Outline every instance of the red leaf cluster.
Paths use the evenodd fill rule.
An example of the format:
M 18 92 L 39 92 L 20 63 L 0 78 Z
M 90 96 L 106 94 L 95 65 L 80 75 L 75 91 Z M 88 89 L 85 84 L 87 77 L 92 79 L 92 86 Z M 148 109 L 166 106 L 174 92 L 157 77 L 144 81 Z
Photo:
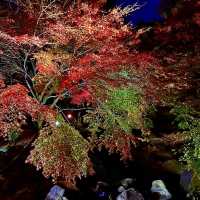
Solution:
M 124 134 L 126 133 L 115 132 L 114 134 L 105 138 L 101 139 L 95 142 L 98 144 L 96 144 L 100 149 L 103 147 L 104 147 L 111 153 L 119 153 L 123 161 L 132 160 L 132 151 L 136 144 L 140 139 L 132 135 Z
M 76 105 L 80 105 L 84 103 L 92 102 L 92 97 L 89 91 L 85 89 L 83 90 L 78 93 L 74 94 L 70 102 L 72 104 Z
M 9 129 L 14 127 L 9 127 L 12 123 L 12 121 L 16 120 L 18 114 L 16 113 L 23 113 L 32 117 L 32 120 L 43 120 L 47 121 L 52 124 L 52 122 L 55 123 L 55 115 L 54 111 L 52 111 L 47 107 L 40 104 L 39 103 L 36 99 L 34 99 L 28 95 L 28 91 L 29 92 L 27 88 L 20 84 L 15 84 L 17 85 L 12 85 L 0 90 L 0 122 L 1 120 L 0 129 L 0 137 L 5 137 L 10 130 Z M 7 116 L 13 115 L 14 113 L 14 117 L 9 117 Z

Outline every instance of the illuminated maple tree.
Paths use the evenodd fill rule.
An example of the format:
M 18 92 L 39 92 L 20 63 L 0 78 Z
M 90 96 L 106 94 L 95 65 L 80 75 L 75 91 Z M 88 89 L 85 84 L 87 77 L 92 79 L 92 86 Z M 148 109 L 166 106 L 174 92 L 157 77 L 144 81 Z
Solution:
M 111 152 L 118 152 L 124 160 L 132 158 L 131 151 L 142 139 L 132 133 L 132 129 L 138 129 L 145 133 L 149 131 L 145 126 L 144 117 L 147 107 L 152 104 L 166 103 L 168 97 L 183 91 L 191 86 L 188 63 L 195 61 L 190 56 L 183 56 L 181 62 L 174 56 L 168 53 L 164 59 L 162 49 L 150 51 L 146 50 L 140 51 L 141 46 L 150 45 L 156 41 L 162 45 L 175 42 L 181 39 L 188 41 L 193 37 L 192 32 L 187 32 L 184 22 L 177 20 L 172 23 L 170 19 L 163 25 L 155 26 L 152 36 L 150 27 L 133 30 L 123 22 L 122 10 L 115 9 L 106 14 L 100 9 L 103 1 L 99 1 L 95 4 L 79 4 L 78 8 L 71 6 L 67 8 L 62 6 L 59 0 L 52 4 L 42 0 L 43 4 L 38 0 L 27 5 L 25 1 L 20 1 L 23 11 L 17 16 L 13 14 L 0 19 L 0 68 L 0 111 L 0 136 L 4 141 L 12 130 L 22 133 L 22 123 L 28 115 L 38 126 L 39 135 L 33 144 L 33 149 L 27 160 L 39 169 L 43 169 L 43 173 L 47 177 L 51 176 L 55 181 L 62 181 L 69 185 L 75 184 L 75 178 L 87 174 L 90 163 L 88 151 L 96 147 L 105 147 Z M 85 139 L 66 115 L 67 110 L 81 110 L 84 110 L 84 125 L 88 125 L 89 137 Z M 199 26 L 199 13 L 192 15 L 193 23 Z M 164 60 L 169 64 L 175 64 L 177 68 L 166 67 Z M 171 37 L 171 32 L 177 31 L 175 39 Z M 188 34 L 182 34 L 180 30 L 184 30 Z M 147 35 L 151 41 L 144 40 Z M 32 13 L 28 8 L 34 8 Z

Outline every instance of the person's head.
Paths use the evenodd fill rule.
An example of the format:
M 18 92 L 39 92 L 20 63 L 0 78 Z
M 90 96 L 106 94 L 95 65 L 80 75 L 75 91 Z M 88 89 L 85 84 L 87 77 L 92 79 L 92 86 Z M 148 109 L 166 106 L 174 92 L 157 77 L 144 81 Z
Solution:
M 141 193 L 138 192 L 132 189 L 130 189 L 126 191 L 126 194 L 127 200 L 144 200 L 144 199 Z
M 166 187 L 163 181 L 161 180 L 156 180 L 152 182 L 152 188 L 166 188 Z
M 161 199 L 167 199 L 165 200 L 170 199 L 171 199 L 172 195 L 171 194 L 167 189 L 164 182 L 161 180 L 154 180 L 152 183 L 151 191 L 154 196 L 158 196 L 157 194 L 158 194 L 160 195 Z M 153 193 L 158 193 L 156 194 Z

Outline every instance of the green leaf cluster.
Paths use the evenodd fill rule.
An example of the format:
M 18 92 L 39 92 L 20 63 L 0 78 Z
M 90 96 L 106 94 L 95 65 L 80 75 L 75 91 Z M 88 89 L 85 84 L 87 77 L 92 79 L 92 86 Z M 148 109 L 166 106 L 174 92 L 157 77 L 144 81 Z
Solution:
M 18 130 L 13 129 L 13 130 L 8 133 L 8 141 L 11 142 L 16 142 L 17 140 L 20 136 L 20 134 Z
M 90 130 L 92 130 L 92 132 L 98 132 L 99 128 L 103 129 L 106 134 L 112 134 L 113 130 L 117 129 L 122 131 L 126 133 L 131 133 L 132 128 L 139 128 L 141 125 L 142 104 L 142 100 L 141 96 L 138 91 L 137 91 L 133 88 L 129 87 L 125 87 L 123 88 L 109 88 L 109 90 L 107 90 L 107 97 L 104 102 L 100 102 L 99 106 L 93 111 L 88 112 L 88 113 L 85 117 L 85 121 L 89 123 Z
M 175 106 L 175 107 L 171 109 L 170 113 L 174 115 L 175 117 L 174 123 L 180 131 L 181 130 L 190 130 L 192 128 L 193 124 L 193 123 L 195 119 L 194 115 L 196 114 L 196 111 L 190 107 L 185 105 L 179 105 Z

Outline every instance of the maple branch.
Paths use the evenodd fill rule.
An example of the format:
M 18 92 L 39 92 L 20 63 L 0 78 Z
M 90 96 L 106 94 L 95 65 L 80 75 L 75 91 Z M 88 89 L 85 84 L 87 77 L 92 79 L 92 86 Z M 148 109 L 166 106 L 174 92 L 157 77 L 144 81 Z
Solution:
M 27 72 L 26 64 L 31 51 L 31 46 L 29 50 L 25 55 L 25 57 L 23 65 L 24 72 L 25 74 L 24 75 L 27 87 L 29 88 L 29 90 L 34 98 L 37 99 L 35 94 L 30 84 L 29 83 L 28 79 L 27 79 L 29 76 Z M 31 80 L 30 77 L 29 79 Z

